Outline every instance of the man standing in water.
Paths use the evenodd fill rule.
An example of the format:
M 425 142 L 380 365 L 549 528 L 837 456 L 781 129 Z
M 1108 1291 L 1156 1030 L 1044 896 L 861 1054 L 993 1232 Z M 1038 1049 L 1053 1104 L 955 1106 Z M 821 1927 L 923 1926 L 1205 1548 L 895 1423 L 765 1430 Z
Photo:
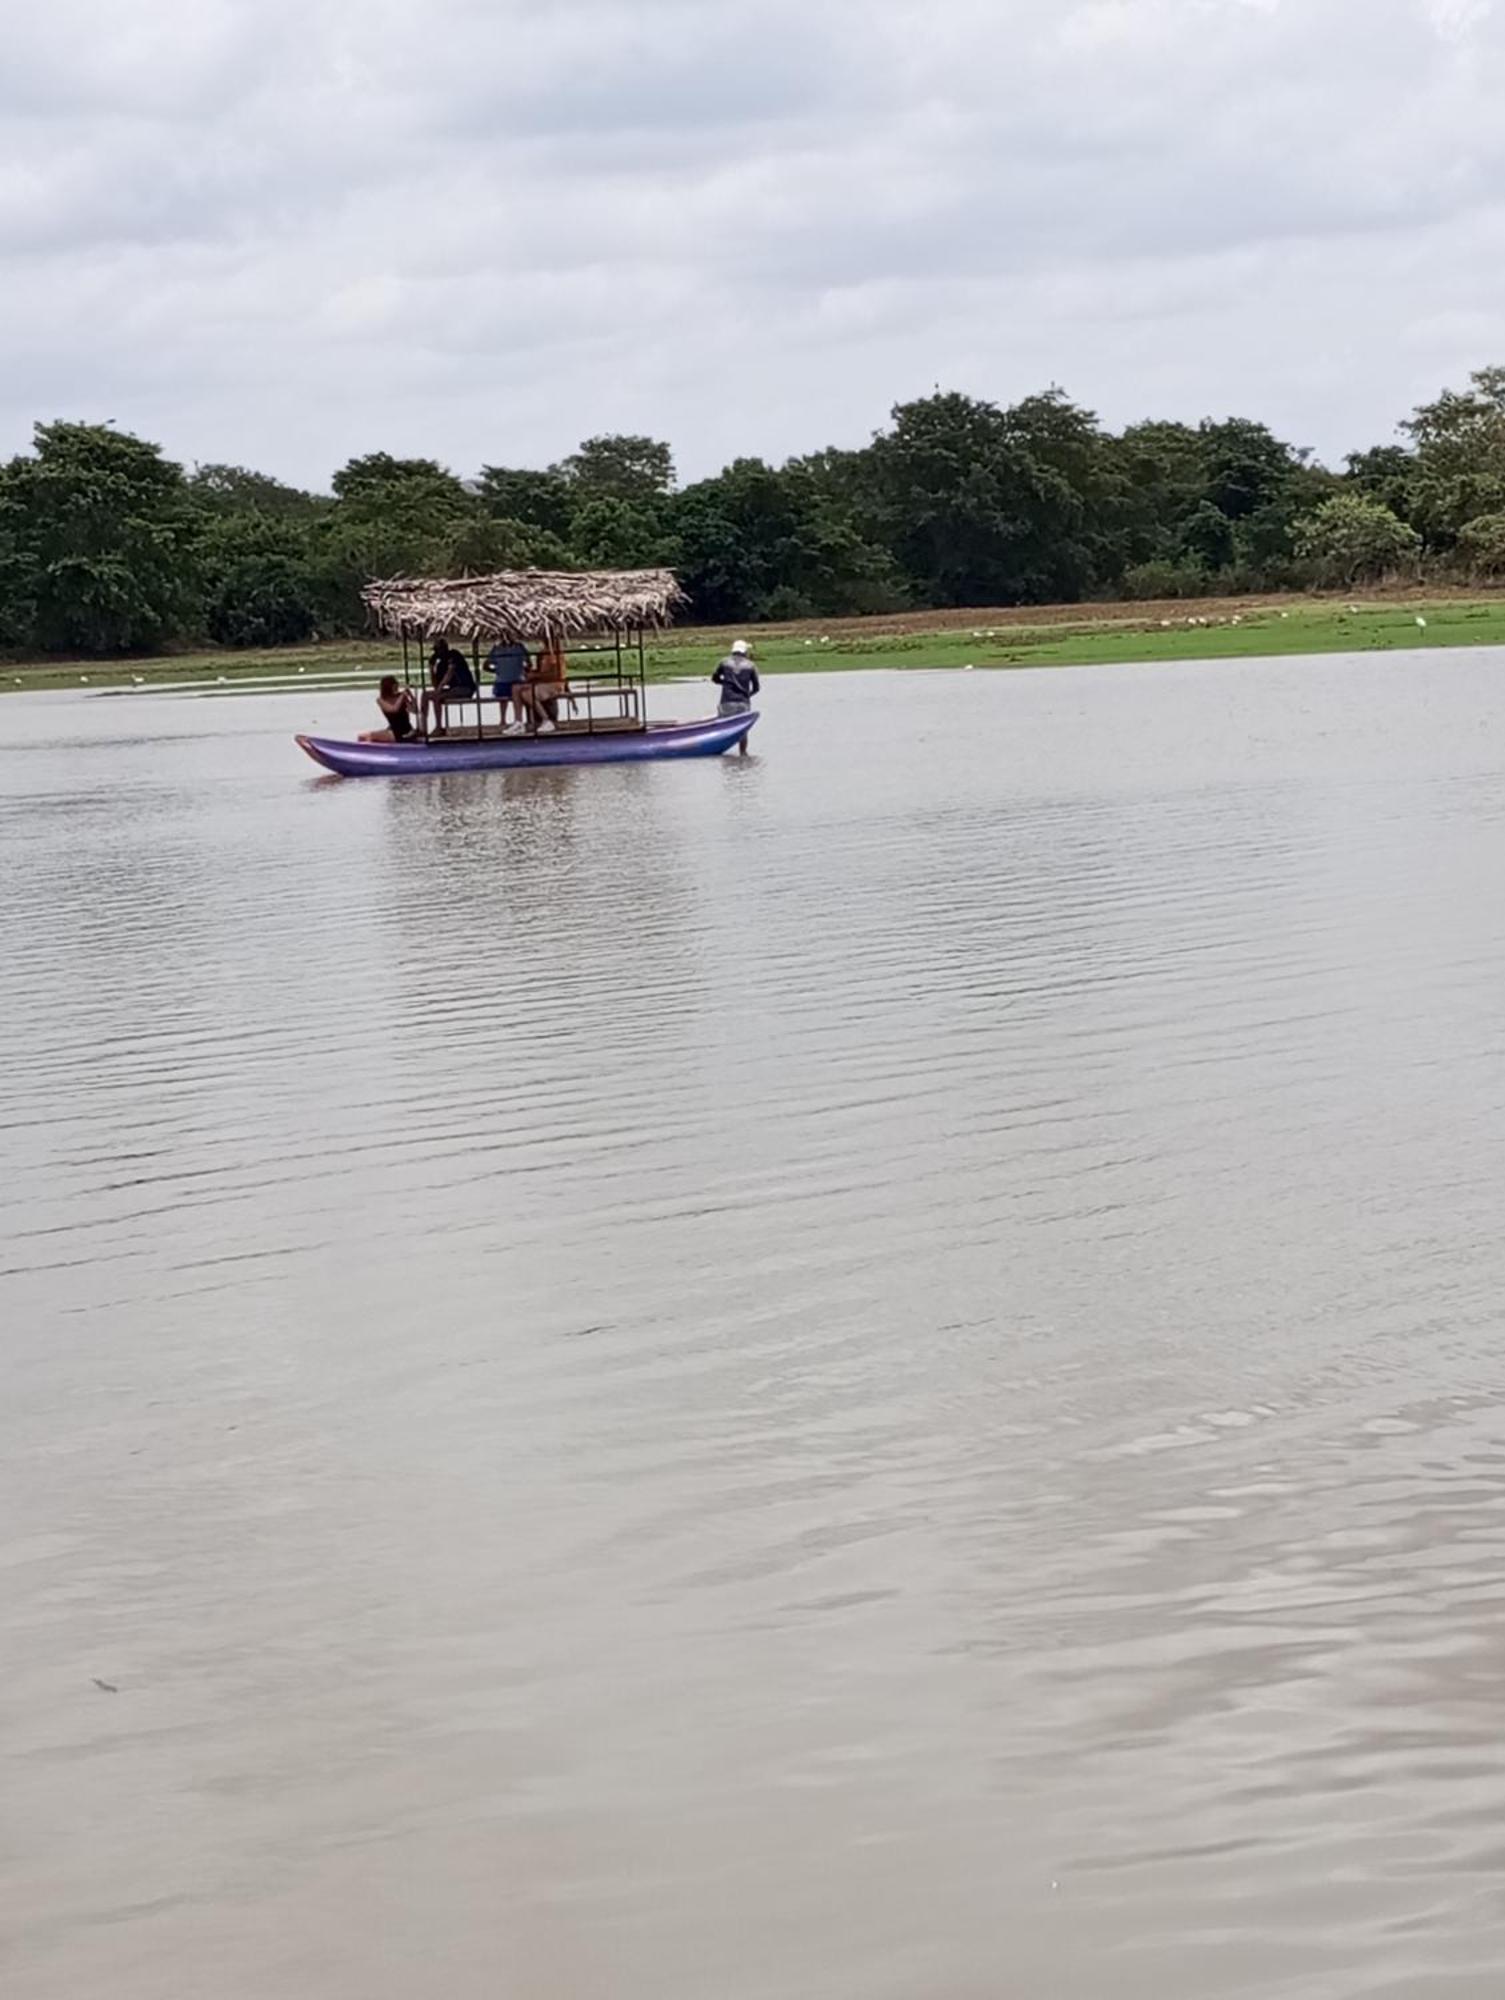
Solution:
M 732 647 L 730 654 L 719 662 L 711 678 L 721 689 L 719 713 L 722 717 L 748 714 L 761 685 L 748 642 L 739 639 Z M 745 736 L 739 747 L 742 755 L 747 755 L 747 742 Z

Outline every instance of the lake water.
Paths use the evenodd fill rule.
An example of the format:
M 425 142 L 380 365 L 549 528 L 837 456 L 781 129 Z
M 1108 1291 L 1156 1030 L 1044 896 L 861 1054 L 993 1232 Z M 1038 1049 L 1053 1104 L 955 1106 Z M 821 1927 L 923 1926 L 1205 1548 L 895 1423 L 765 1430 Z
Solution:
M 775 680 L 747 761 L 365 784 L 319 779 L 290 733 L 363 725 L 366 700 L 25 697 L 0 703 L 0 1004 L 7 1029 L 0 1109 L 0 1981 L 9 2000 L 1102 2000 L 1499 1999 L 1505 1950 L 1505 657 L 1457 654 L 1195 667 Z

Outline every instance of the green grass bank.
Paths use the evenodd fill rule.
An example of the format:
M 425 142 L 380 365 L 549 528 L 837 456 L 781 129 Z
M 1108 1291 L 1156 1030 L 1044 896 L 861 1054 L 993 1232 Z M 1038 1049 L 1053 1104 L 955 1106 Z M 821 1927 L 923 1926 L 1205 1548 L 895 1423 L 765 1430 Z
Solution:
M 1463 646 L 1505 645 L 1505 598 L 1431 596 L 1383 600 L 1286 598 L 924 614 L 764 628 L 741 634 L 754 640 L 759 667 L 767 673 L 856 670 L 986 669 L 1238 659 Z M 348 641 L 261 651 L 204 651 L 125 661 L 8 660 L 0 664 L 0 688 L 11 693 L 25 689 L 295 691 L 304 680 L 318 686 L 374 681 L 400 661 L 400 649 L 386 642 Z M 736 633 L 691 630 L 660 636 L 648 650 L 650 678 L 661 681 L 707 674 Z M 578 649 L 572 656 L 580 673 L 587 672 L 590 654 Z

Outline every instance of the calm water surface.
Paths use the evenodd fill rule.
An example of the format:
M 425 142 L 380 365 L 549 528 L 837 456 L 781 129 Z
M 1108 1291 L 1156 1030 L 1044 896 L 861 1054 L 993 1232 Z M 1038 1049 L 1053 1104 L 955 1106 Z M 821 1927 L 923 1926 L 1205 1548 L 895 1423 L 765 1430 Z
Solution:
M 1505 658 L 1479 653 L 1240 666 L 776 680 L 747 762 L 358 784 L 318 779 L 289 733 L 358 722 L 365 700 L 16 697 L 0 707 L 0 1000 L 7 1029 L 0 1106 L 0 1975 L 8 2000 L 1034 2000 L 1345 2000 L 1358 1995 L 1499 2000 L 1505 1965 Z

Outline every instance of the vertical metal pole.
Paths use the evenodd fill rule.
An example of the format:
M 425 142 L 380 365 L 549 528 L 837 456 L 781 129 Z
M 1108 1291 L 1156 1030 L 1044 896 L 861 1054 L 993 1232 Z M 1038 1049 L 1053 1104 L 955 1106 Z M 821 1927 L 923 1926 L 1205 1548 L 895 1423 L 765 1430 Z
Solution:
M 429 711 L 424 698 L 427 690 L 422 678 L 425 668 L 423 642 L 415 633 L 414 637 L 420 682 L 418 691 L 420 720 L 419 727 L 422 738 L 426 743 L 429 739 Z M 409 633 L 404 627 L 404 660 L 405 674 L 409 674 L 409 685 L 411 688 L 411 671 L 408 666 L 408 655 Z

